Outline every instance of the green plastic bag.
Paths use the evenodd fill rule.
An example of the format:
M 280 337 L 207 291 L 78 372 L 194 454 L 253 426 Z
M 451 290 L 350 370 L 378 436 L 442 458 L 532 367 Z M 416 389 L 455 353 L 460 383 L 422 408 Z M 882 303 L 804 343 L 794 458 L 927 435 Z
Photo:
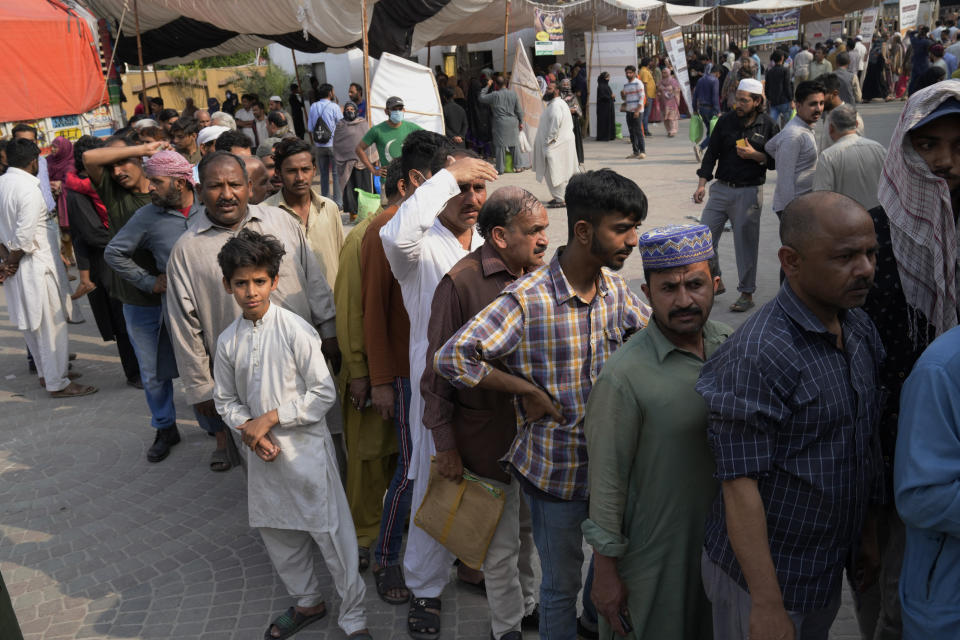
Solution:
M 507 151 L 505 154 L 504 163 L 504 173 L 513 173 L 514 167 L 514 161 L 513 156 L 511 152 Z
M 359 222 L 365 219 L 369 216 L 376 213 L 381 208 L 381 197 L 377 194 L 368 192 L 359 188 L 354 188 L 357 194 L 358 210 L 356 221 Z
M 702 118 L 699 114 L 694 114 L 690 119 L 689 138 L 691 143 L 699 143 L 704 135 L 705 124 Z
M 719 115 L 714 115 L 711 120 L 710 123 L 709 130 L 711 136 L 715 126 L 719 119 Z
M 616 124 L 615 122 L 615 138 L 617 139 L 621 139 L 623 138 L 622 129 L 622 123 L 617 122 Z

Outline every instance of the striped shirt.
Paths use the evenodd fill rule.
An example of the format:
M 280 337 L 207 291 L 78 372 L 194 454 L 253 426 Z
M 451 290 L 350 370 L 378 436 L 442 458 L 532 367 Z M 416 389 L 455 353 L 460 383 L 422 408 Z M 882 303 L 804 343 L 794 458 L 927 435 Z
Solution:
M 434 366 L 438 372 L 458 387 L 474 387 L 493 370 L 490 361 L 499 360 L 512 374 L 534 383 L 549 395 L 564 417 L 560 422 L 548 416 L 528 424 L 521 404 L 515 401 L 517 417 L 517 436 L 503 460 L 532 485 L 551 496 L 564 500 L 587 500 L 587 454 L 583 423 L 589 393 L 607 359 L 630 335 L 646 326 L 651 310 L 628 287 L 621 277 L 603 268 L 597 282 L 597 295 L 588 303 L 577 295 L 563 273 L 559 261 L 560 249 L 549 264 L 509 285 L 502 294 L 456 333 L 435 355 Z

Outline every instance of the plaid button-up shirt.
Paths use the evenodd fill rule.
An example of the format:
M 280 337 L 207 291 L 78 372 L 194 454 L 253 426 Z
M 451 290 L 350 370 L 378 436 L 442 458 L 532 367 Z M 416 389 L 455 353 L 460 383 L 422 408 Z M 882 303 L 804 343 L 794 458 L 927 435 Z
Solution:
M 883 395 L 878 372 L 885 354 L 878 334 L 868 316 L 861 309 L 848 310 L 841 318 L 843 349 L 838 348 L 836 339 L 785 283 L 776 298 L 757 311 L 705 364 L 696 388 L 708 405 L 708 437 L 716 462 L 716 477 L 721 481 L 744 477 L 755 478 L 765 509 L 769 546 L 786 610 L 806 613 L 825 607 L 841 585 L 843 568 L 851 549 L 858 544 L 869 502 L 882 498 L 881 463 L 877 430 Z M 729 540 L 722 493 L 715 501 L 706 525 L 705 546 L 708 556 L 742 586 L 748 587 Z
M 474 387 L 492 371 L 489 361 L 498 360 L 513 374 L 537 385 L 549 395 L 564 417 L 560 423 L 548 416 L 533 422 L 527 422 L 521 403 L 516 402 L 518 435 L 503 460 L 538 489 L 563 500 L 587 500 L 587 454 L 583 423 L 589 393 L 605 361 L 633 333 L 646 326 L 651 310 L 628 287 L 620 276 L 603 268 L 598 279 L 596 296 L 589 304 L 576 294 L 560 268 L 558 251 L 549 264 L 509 285 L 499 297 L 463 327 L 435 354 L 434 365 L 437 371 L 457 386 Z

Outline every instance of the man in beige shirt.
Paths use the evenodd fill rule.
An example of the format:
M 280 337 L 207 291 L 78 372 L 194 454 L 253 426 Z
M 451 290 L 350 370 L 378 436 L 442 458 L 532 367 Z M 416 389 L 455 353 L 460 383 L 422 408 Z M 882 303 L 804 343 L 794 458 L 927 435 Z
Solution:
M 275 169 L 282 181 L 282 189 L 263 203 L 267 205 L 279 207 L 289 213 L 303 228 L 308 245 L 322 268 L 328 284 L 331 288 L 335 285 L 340 253 L 344 240 L 341 213 L 335 202 L 316 193 L 311 187 L 316 171 L 315 161 L 309 144 L 298 138 L 287 138 L 276 144 L 274 151 Z
M 167 265 L 167 310 L 168 328 L 187 401 L 204 417 L 219 420 L 213 400 L 212 356 L 216 353 L 217 338 L 242 312 L 222 285 L 222 271 L 216 259 L 222 246 L 242 228 L 250 228 L 260 233 L 275 236 L 283 243 L 286 253 L 281 263 L 277 288 L 271 296 L 273 302 L 299 315 L 316 328 L 323 340 L 322 350 L 327 358 L 338 361 L 340 357 L 336 336 L 334 301 L 331 288 L 307 243 L 301 228 L 291 217 L 275 207 L 248 204 L 250 185 L 245 166 L 238 156 L 221 151 L 206 155 L 199 168 L 200 194 L 205 210 L 190 219 L 187 229 L 174 246 Z

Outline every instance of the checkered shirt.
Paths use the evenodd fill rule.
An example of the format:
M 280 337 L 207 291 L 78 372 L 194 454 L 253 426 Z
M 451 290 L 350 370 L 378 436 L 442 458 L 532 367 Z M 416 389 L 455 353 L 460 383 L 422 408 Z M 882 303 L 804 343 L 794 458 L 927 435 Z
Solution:
M 458 387 L 474 387 L 492 371 L 490 361 L 499 360 L 512 374 L 530 381 L 546 391 L 563 415 L 561 422 L 549 417 L 528 423 L 521 403 L 517 403 L 517 436 L 503 461 L 511 465 L 534 486 L 554 497 L 566 500 L 587 500 L 587 452 L 583 424 L 587 400 L 591 389 L 608 357 L 633 333 L 646 326 L 651 310 L 628 287 L 620 276 L 603 268 L 598 279 L 597 294 L 589 304 L 576 294 L 559 267 L 559 250 L 549 264 L 509 285 L 502 294 L 456 333 L 435 355 L 434 365 L 437 371 Z
M 843 351 L 836 346 L 836 339 L 785 283 L 776 298 L 765 305 L 725 342 L 704 367 L 696 387 L 709 409 L 708 437 L 717 465 L 716 477 L 721 481 L 744 477 L 756 478 L 765 509 L 770 549 L 786 610 L 805 613 L 823 608 L 840 587 L 844 565 L 852 548 L 858 544 L 868 504 L 882 498 L 882 466 L 877 429 L 883 397 L 878 370 L 885 355 L 877 331 L 862 309 L 847 311 L 842 318 Z M 748 587 L 728 538 L 722 493 L 715 501 L 706 526 L 705 547 L 709 556 L 744 588 Z

